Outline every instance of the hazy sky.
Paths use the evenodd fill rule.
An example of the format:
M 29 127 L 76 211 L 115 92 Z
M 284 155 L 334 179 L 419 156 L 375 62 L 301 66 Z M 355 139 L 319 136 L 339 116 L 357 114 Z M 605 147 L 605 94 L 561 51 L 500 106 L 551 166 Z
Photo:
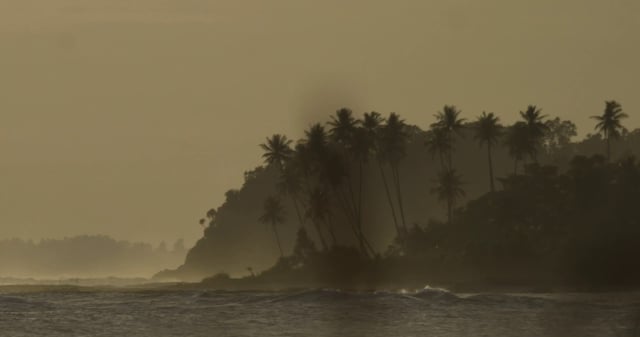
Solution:
M 636 0 L 484 0 L 361 0 L 243 0 L 0 0 L 0 237 L 39 238 L 101 233 L 120 238 L 155 242 L 183 237 L 191 244 L 202 234 L 197 220 L 208 208 L 221 204 L 225 190 L 241 185 L 244 171 L 260 164 L 258 144 L 268 135 L 281 132 L 296 138 L 311 120 L 323 118 L 343 105 L 360 113 L 374 109 L 381 112 L 396 111 L 413 123 L 426 127 L 442 104 L 456 104 L 468 119 L 485 110 L 498 113 L 510 123 L 527 104 L 538 104 L 545 113 L 573 119 L 583 135 L 593 128 L 588 116 L 600 113 L 606 99 L 618 99 L 629 114 L 628 127 L 639 127 L 640 2 Z

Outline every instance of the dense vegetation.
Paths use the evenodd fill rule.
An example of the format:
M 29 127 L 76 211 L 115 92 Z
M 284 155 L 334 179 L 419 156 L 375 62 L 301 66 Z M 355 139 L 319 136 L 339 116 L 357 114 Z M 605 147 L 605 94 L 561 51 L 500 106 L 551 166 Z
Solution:
M 293 285 L 325 284 L 374 286 L 378 284 L 440 282 L 559 284 L 633 284 L 640 280 L 635 256 L 640 252 L 640 167 L 632 155 L 640 149 L 640 130 L 628 131 L 621 125 L 626 116 L 618 102 L 607 100 L 603 114 L 595 116 L 597 132 L 573 144 L 577 129 L 572 122 L 548 117 L 537 106 L 528 106 L 514 125 L 502 126 L 496 114 L 484 112 L 473 120 L 465 120 L 455 106 L 444 106 L 426 132 L 405 122 L 396 112 L 385 117 L 372 111 L 358 120 L 349 109 L 339 109 L 327 124 L 311 124 L 303 139 L 293 142 L 283 135 L 273 135 L 263 145 L 265 166 L 247 173 L 244 188 L 227 192 L 227 200 L 220 208 L 210 210 L 202 221 L 206 234 L 189 253 L 185 264 L 176 271 L 159 275 L 189 279 L 226 271 L 239 276 L 248 267 L 250 276 L 236 282 L 219 275 L 213 283 L 243 282 L 253 286 L 266 282 Z M 265 269 L 276 260 L 276 265 L 255 277 L 252 268 Z M 259 229 L 262 222 L 270 231 Z

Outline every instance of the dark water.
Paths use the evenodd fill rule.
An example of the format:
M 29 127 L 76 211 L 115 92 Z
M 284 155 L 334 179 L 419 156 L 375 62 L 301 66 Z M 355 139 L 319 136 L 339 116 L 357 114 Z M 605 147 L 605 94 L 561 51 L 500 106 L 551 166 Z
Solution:
M 388 293 L 354 293 L 326 290 L 280 293 L 128 290 L 90 291 L 71 290 L 61 291 L 14 292 L 0 289 L 0 336 L 284 336 L 564 336 L 640 336 L 640 294 L 623 293 L 609 294 L 502 295 L 482 294 L 454 294 L 434 289 L 412 292 Z

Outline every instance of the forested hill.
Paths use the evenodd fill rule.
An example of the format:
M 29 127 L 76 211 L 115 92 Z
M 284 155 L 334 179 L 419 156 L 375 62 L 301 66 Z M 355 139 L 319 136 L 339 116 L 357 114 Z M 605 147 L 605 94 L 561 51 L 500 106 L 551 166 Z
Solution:
M 577 156 L 589 157 L 600 154 L 602 163 L 615 163 L 640 154 L 640 128 L 629 132 L 620 125 L 594 131 L 582 139 L 576 139 L 577 130 L 573 122 L 545 115 L 536 106 L 529 106 L 520 113 L 521 120 L 513 125 L 500 125 L 499 116 L 491 114 L 465 115 L 452 106 L 446 106 L 430 121 L 416 121 L 423 125 L 433 122 L 429 129 L 423 130 L 394 113 L 384 116 L 373 112 L 357 117 L 349 109 L 339 109 L 328 121 L 310 126 L 304 138 L 293 142 L 281 135 L 269 136 L 263 145 L 265 152 L 265 164 L 245 173 L 245 182 L 239 189 L 226 192 L 226 202 L 203 215 L 204 235 L 188 253 L 184 264 L 176 270 L 163 271 L 157 277 L 187 280 L 197 280 L 221 272 L 238 276 L 251 274 L 272 267 L 280 256 L 293 255 L 298 231 L 303 227 L 317 250 L 330 249 L 335 246 L 352 246 L 368 257 L 407 254 L 407 247 L 399 247 L 395 238 L 404 237 L 414 229 L 427 230 L 462 221 L 473 222 L 465 213 L 467 203 L 487 195 L 493 187 L 496 193 L 503 191 L 517 176 L 530 176 L 532 167 L 555 167 L 557 173 L 567 172 Z M 619 106 L 611 106 L 608 101 L 604 111 L 615 109 L 621 114 Z

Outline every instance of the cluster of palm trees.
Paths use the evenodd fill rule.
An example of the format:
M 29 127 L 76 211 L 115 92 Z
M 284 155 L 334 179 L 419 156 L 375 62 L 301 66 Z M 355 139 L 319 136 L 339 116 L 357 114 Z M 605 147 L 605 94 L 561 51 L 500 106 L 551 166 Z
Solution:
M 362 254 L 369 257 L 376 253 L 363 229 L 363 196 L 368 185 L 366 172 L 374 165 L 379 172 L 391 216 L 399 242 L 408 234 L 401 184 L 400 165 L 406 154 L 406 149 L 410 139 L 410 127 L 395 113 L 390 113 L 385 119 L 377 111 L 365 113 L 361 119 L 355 118 L 351 109 L 344 108 L 337 111 L 326 125 L 315 123 L 306 131 L 304 138 L 295 143 L 283 135 L 277 134 L 267 138 L 261 146 L 265 163 L 276 167 L 280 175 L 277 186 L 279 195 L 267 198 L 264 205 L 264 213 L 260 221 L 272 227 L 281 255 L 283 255 L 277 228 L 285 219 L 282 197 L 292 201 L 301 229 L 308 221 L 312 224 L 322 248 L 325 252 L 338 243 L 337 226 L 339 221 L 346 223 Z M 548 129 L 546 118 L 534 104 L 519 112 L 521 119 L 509 127 L 502 126 L 498 117 L 493 113 L 484 112 L 469 124 L 461 116 L 461 111 L 452 105 L 447 105 L 434 116 L 436 120 L 430 127 L 425 145 L 433 157 L 439 158 L 439 170 L 436 185 L 431 191 L 446 205 L 448 223 L 452 222 L 453 210 L 464 193 L 462 177 L 454 168 L 454 157 L 456 138 L 464 136 L 463 130 L 471 129 L 475 139 L 481 146 L 486 147 L 489 170 L 489 192 L 496 192 L 492 153 L 493 148 L 500 143 L 504 143 L 514 161 L 514 175 L 518 173 L 519 164 L 527 161 L 536 162 Z M 592 117 L 599 121 L 595 128 L 604 135 L 607 145 L 607 158 L 611 157 L 610 140 L 618 137 L 623 129 L 620 121 L 627 116 L 616 101 L 607 101 L 603 115 Z

